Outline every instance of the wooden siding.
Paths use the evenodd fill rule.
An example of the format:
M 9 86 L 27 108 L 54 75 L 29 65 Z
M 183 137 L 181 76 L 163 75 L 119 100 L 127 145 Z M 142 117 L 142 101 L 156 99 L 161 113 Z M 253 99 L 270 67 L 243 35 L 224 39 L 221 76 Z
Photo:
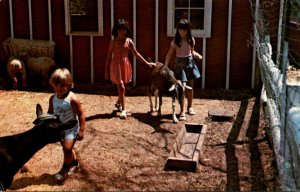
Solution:
M 211 38 L 207 39 L 207 51 L 206 74 L 206 86 L 204 87 L 211 88 L 225 88 L 226 76 L 226 62 L 227 40 L 227 36 L 228 14 L 228 0 L 214 0 L 213 5 L 212 12 L 213 10 L 212 19 L 212 31 Z
M 289 38 L 288 40 L 289 42 L 289 51 L 291 55 L 290 56 L 294 57 L 294 58 L 297 62 L 296 66 L 300 67 L 300 57 L 299 53 L 300 47 L 300 37 L 299 24 L 293 23 L 288 23 L 288 30 L 286 32 Z M 295 65 L 295 63 L 290 63 L 291 65 Z M 293 59 L 292 61 L 294 61 Z
M 154 61 L 155 59 L 155 11 L 155 5 L 154 1 L 137 1 L 137 14 L 136 12 L 137 17 L 136 28 L 137 28 L 136 37 L 136 47 L 140 54 L 146 59 L 149 57 Z M 137 80 L 137 85 L 145 84 L 147 81 L 147 75 L 148 67 L 144 64 L 140 62 L 137 62 L 137 72 L 138 70 L 137 76 L 138 82 Z
M 251 44 L 251 38 L 252 20 L 252 16 L 249 1 L 239 0 L 235 0 L 233 4 L 232 27 L 231 55 L 230 68 L 230 81 L 229 85 L 230 89 L 239 89 L 241 84 L 246 87 L 251 87 L 252 61 L 252 56 L 253 48 Z
M 133 6 L 134 0 L 114 0 L 113 11 L 111 8 L 111 0 L 103 0 L 103 28 L 104 36 L 73 36 L 71 38 L 65 34 L 64 0 L 51 0 L 51 13 L 52 39 L 55 43 L 55 61 L 59 67 L 64 67 L 71 68 L 71 61 L 73 61 L 73 74 L 75 83 L 90 83 L 93 76 L 93 83 L 103 83 L 105 63 L 108 45 L 111 38 L 111 30 L 113 23 L 111 23 L 111 13 L 113 12 L 114 19 L 123 18 L 130 22 L 132 30 L 134 23 L 134 11 L 136 11 L 136 45 L 137 49 L 145 58 L 149 57 L 155 61 L 155 3 L 158 1 L 150 0 L 136 0 L 136 10 L 133 10 Z M 243 0 L 233 0 L 231 37 L 229 89 L 251 88 L 252 52 L 252 47 L 249 43 L 252 32 L 252 15 L 249 1 Z M 229 0 L 213 0 L 212 15 L 212 30 L 211 38 L 206 39 L 206 55 L 205 88 L 225 88 L 226 74 L 228 19 L 228 8 Z M 50 40 L 49 27 L 48 1 L 35 0 L 31 0 L 32 20 L 32 35 L 33 39 Z M 12 0 L 14 38 L 30 38 L 30 31 L 28 0 Z M 158 61 L 163 62 L 168 51 L 172 37 L 167 37 L 167 0 L 159 0 L 158 21 Z M 0 3 L 0 41 L 2 42 L 10 37 L 10 24 L 9 0 L 2 0 Z M 137 61 L 137 71 L 136 75 L 137 79 L 137 85 L 144 85 L 147 81 L 146 73 L 148 69 L 141 62 Z M 196 45 L 195 49 L 201 53 L 203 49 L 203 38 L 196 38 Z M 4 53 L 2 45 L 0 48 L 0 57 L 1 63 L 5 63 L 6 58 Z M 195 87 L 201 88 L 202 78 L 195 80 Z M 202 62 L 198 62 L 197 64 L 202 73 Z M 173 69 L 173 61 L 169 66 Z M 129 59 L 133 60 L 132 55 Z M 72 54 L 69 50 L 73 50 Z
M 52 18 L 52 36 L 53 40 L 55 43 L 55 61 L 58 66 L 62 67 L 66 67 L 70 69 L 70 48 L 69 44 L 70 44 L 69 38 L 70 37 L 65 35 L 64 5 L 64 1 L 60 0 L 51 0 L 51 8 L 52 14 L 51 12 Z
M 9 4 L 8 0 L 5 0 L 0 2 L 0 27 L 1 25 L 0 32 L 0 42 L 1 42 L 5 41 L 9 36 L 10 38 L 10 20 L 9 11 L 8 6 L 9 8 Z M 4 55 L 4 50 L 2 44 L 0 46 L 0 58 L 1 62 L 0 65 L 2 62 L 3 64 L 6 57 L 5 53 Z M 6 68 L 1 66 L 1 69 L 5 69 Z M 2 71 L 1 74 L 3 73 Z
M 94 53 L 94 82 L 96 83 L 100 83 L 105 81 L 105 64 L 108 46 L 109 46 L 109 42 L 111 38 L 111 29 L 113 24 L 109 23 L 110 19 L 111 9 L 110 1 L 105 1 L 105 3 L 103 3 L 103 8 L 104 12 L 103 16 L 104 26 L 104 36 L 98 37 L 100 36 L 97 36 L 93 37 L 94 43 L 93 41 Z
M 33 39 L 50 39 L 49 34 L 49 28 L 48 9 L 48 2 L 44 0 L 45 1 L 36 0 L 32 0 L 32 31 L 34 32 L 33 35 Z
M 13 24 L 14 30 L 14 37 L 19 38 L 30 38 L 29 22 L 29 18 L 28 5 L 27 1 L 14 0 L 12 1 L 13 9 L 13 18 L 14 26 Z

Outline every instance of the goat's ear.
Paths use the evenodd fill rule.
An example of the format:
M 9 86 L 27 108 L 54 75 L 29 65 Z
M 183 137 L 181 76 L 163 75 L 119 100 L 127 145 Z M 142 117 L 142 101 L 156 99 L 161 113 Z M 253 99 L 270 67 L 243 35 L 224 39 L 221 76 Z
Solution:
M 36 113 L 37 117 L 41 116 L 43 113 L 43 111 L 41 105 L 38 103 L 36 106 Z

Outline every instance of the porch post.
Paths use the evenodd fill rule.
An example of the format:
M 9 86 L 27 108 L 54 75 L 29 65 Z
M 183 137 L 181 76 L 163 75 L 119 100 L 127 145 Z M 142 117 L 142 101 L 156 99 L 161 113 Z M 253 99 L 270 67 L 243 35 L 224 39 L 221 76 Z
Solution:
M 228 22 L 228 28 L 227 45 L 227 58 L 226 75 L 226 88 L 228 91 L 229 87 L 229 83 L 230 69 L 230 60 L 231 44 L 231 29 L 232 13 L 232 0 L 229 0 L 229 5 Z

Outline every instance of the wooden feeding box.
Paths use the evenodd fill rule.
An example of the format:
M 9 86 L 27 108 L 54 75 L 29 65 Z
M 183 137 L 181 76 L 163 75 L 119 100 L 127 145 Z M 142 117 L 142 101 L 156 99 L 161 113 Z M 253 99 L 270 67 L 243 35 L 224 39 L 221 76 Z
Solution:
M 3 42 L 3 46 L 6 56 L 12 56 L 16 57 L 20 55 L 20 53 L 24 52 L 28 53 L 31 57 L 49 57 L 53 58 L 54 56 L 54 48 L 55 44 L 53 41 L 41 40 L 22 39 L 20 38 L 8 38 Z
M 188 123 L 186 123 L 182 128 L 177 137 L 176 141 L 173 146 L 173 148 L 170 153 L 165 165 L 165 170 L 182 170 L 196 172 L 199 161 L 201 149 L 202 146 L 206 135 L 207 126 L 202 124 Z

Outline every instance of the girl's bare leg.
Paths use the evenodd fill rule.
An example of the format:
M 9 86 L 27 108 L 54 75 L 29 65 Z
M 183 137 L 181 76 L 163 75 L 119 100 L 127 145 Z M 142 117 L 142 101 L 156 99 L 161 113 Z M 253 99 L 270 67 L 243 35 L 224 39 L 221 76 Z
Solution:
M 187 104 L 188 109 L 190 107 L 192 107 L 193 95 L 193 91 L 194 93 L 193 89 L 191 90 L 186 90 L 187 101 L 188 105 Z M 187 85 L 193 88 L 194 82 L 194 80 L 191 80 L 187 82 Z
M 186 120 L 185 113 L 185 95 L 183 95 L 183 97 L 181 101 L 180 102 L 180 111 L 179 120 L 181 121 L 185 121 Z M 183 82 L 183 86 L 185 86 L 185 82 Z
M 122 110 L 125 110 L 125 87 L 124 83 L 121 83 L 117 85 L 118 87 L 118 95 L 119 101 L 122 106 Z

